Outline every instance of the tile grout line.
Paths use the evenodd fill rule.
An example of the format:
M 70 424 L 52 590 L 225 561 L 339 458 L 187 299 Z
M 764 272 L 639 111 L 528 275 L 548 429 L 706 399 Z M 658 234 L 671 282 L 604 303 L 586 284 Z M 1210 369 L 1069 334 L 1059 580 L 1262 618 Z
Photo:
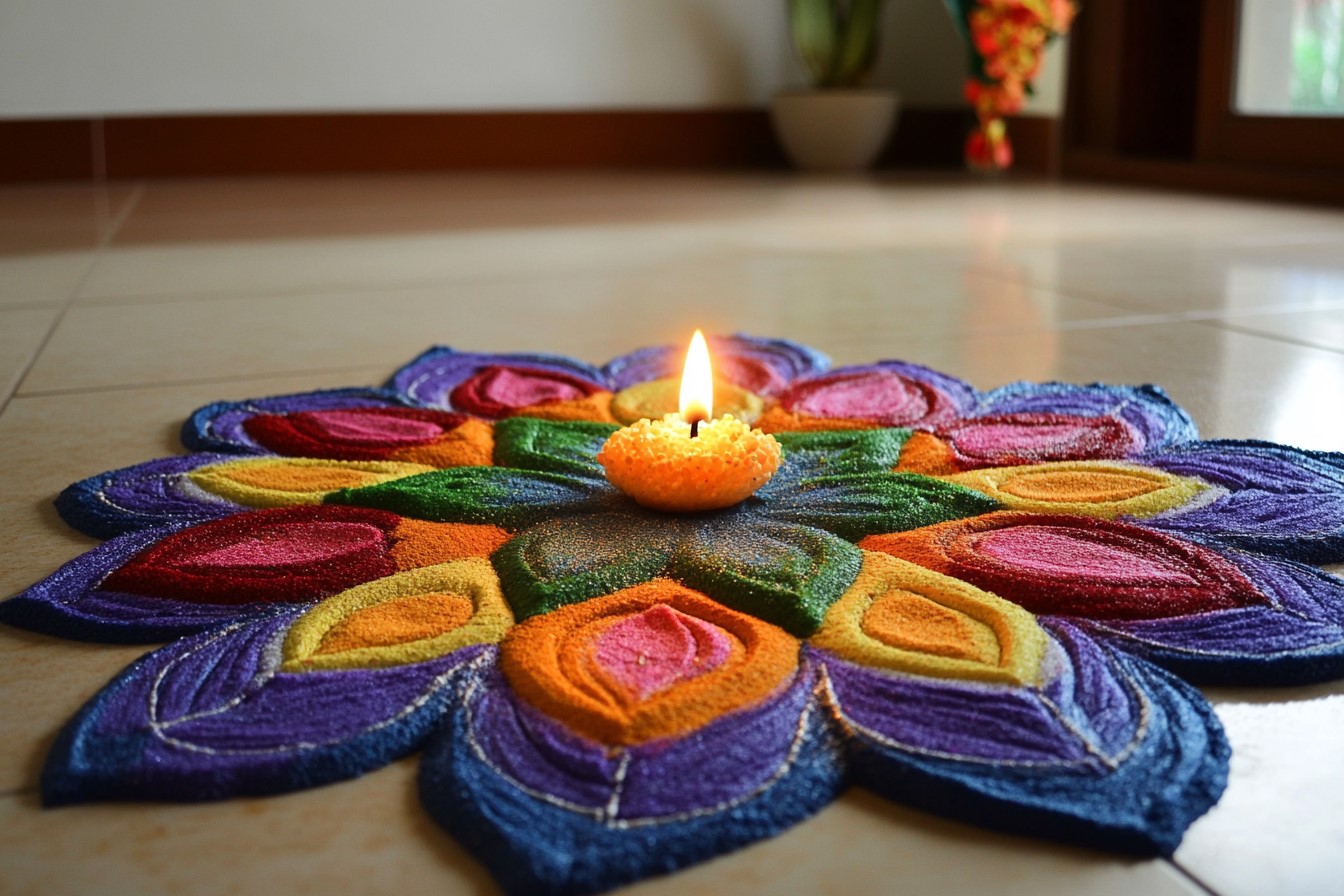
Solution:
M 145 182 L 141 181 L 123 207 L 109 224 L 94 253 L 93 259 L 61 305 L 47 331 L 16 379 L 14 388 L 0 403 L 0 415 L 4 412 L 22 387 L 23 383 L 51 341 L 64 318 L 82 289 L 88 281 L 102 256 L 116 234 L 126 222 L 144 194 L 146 187 Z
M 1172 857 L 1168 857 L 1163 860 L 1176 874 L 1189 882 L 1196 888 L 1209 896 L 1220 896 L 1217 890 L 1208 885 L 1204 880 L 1186 868 Z
M 1310 301 L 1291 302 L 1283 305 L 1264 305 L 1234 310 L 1213 308 L 1166 312 L 1146 310 L 1134 307 L 1122 298 L 1108 292 L 1038 279 L 1028 274 L 1022 277 L 1003 274 L 996 270 L 979 267 L 973 263 L 961 269 L 966 273 L 999 283 L 1026 287 L 1031 290 L 1049 293 L 1065 299 L 1090 301 L 1113 308 L 1118 312 L 1117 316 L 1066 322 L 1055 325 L 1056 330 L 1082 330 L 1112 327 L 1191 322 L 1248 317 L 1266 317 L 1283 314 L 1344 309 L 1344 301 L 1336 300 L 1324 302 Z M 1310 347 L 1321 348 L 1307 343 L 1301 343 Z
M 1192 321 L 1200 325 L 1248 336 L 1260 338 L 1300 348 L 1306 348 L 1338 355 L 1344 355 L 1344 349 L 1312 343 L 1307 341 L 1278 334 L 1270 333 L 1233 325 L 1227 320 L 1216 318 Z
M 170 388 L 218 383 L 230 383 L 319 374 L 387 370 L 383 365 L 366 364 L 345 366 L 314 368 L 286 371 L 273 371 L 261 373 L 174 380 L 158 380 L 151 382 L 87 386 L 64 389 L 54 389 L 17 393 L 12 396 L 13 400 L 53 397 L 71 395 L 131 391 L 158 388 Z

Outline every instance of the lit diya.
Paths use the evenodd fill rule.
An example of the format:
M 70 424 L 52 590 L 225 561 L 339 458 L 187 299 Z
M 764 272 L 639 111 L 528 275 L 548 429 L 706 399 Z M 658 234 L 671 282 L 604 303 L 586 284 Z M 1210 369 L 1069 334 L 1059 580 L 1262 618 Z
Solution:
M 640 504 L 653 510 L 689 513 L 725 508 L 743 501 L 769 481 L 779 467 L 782 449 L 773 437 L 730 415 L 713 419 L 714 385 L 707 345 L 701 332 L 696 330 L 688 351 L 680 390 L 679 413 L 670 413 L 657 420 L 643 418 L 613 433 L 597 456 L 610 482 Z

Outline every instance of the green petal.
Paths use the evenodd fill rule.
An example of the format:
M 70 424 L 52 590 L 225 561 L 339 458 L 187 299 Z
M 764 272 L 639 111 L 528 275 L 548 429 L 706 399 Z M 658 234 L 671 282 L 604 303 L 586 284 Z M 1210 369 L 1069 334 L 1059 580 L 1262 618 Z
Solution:
M 494 461 L 497 466 L 581 476 L 588 478 L 604 478 L 604 472 L 595 457 L 608 437 L 619 428 L 615 425 L 591 422 L 559 422 L 526 417 L 500 419 L 495 425 Z
M 563 607 L 648 581 L 664 572 L 673 548 L 684 530 L 639 516 L 613 513 L 550 521 L 525 530 L 495 551 L 492 559 L 511 608 L 519 621 Z
M 775 433 L 774 437 L 782 445 L 784 458 L 781 474 L 791 478 L 810 478 L 816 476 L 890 471 L 898 464 L 902 448 L 913 433 L 911 429 L 881 429 Z
M 818 477 L 800 482 L 793 488 L 772 497 L 765 510 L 769 518 L 819 527 L 853 541 L 868 535 L 910 530 L 942 522 L 981 515 L 999 509 L 1001 504 L 981 493 L 939 480 L 914 474 L 864 473 Z
M 327 496 L 326 503 L 344 504 L 389 510 L 405 516 L 434 521 L 493 524 L 512 531 L 561 515 L 594 512 L 615 495 L 614 489 L 583 479 L 559 474 L 494 467 L 455 467 L 361 488 L 336 491 Z
M 818 628 L 828 609 L 855 580 L 861 563 L 861 553 L 855 546 L 827 532 L 805 526 L 757 520 L 743 526 L 706 526 L 685 541 L 672 556 L 671 576 L 729 606 L 774 624 L 799 637 L 806 637 Z

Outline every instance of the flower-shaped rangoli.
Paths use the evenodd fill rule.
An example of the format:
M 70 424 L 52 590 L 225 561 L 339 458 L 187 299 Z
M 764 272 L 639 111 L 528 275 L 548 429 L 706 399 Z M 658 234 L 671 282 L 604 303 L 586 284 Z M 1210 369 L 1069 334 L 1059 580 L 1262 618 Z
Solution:
M 894 361 L 828 371 L 824 357 L 797 344 L 736 336 L 713 343 L 722 382 L 715 403 L 775 434 L 784 449 L 780 472 L 754 496 L 727 510 L 682 516 L 643 509 L 608 484 L 594 456 L 618 424 L 663 413 L 674 399 L 674 349 L 640 350 L 597 369 L 566 358 L 427 351 L 381 388 L 325 391 L 204 407 L 183 428 L 190 453 L 108 473 L 71 486 L 57 504 L 72 526 L 110 540 L 0 607 L 8 623 L 104 642 L 179 639 L 133 665 L 78 713 L 54 746 L 42 780 L 48 804 L 118 798 L 193 800 L 285 791 L 355 776 L 420 749 L 423 805 L 512 891 L 586 893 L 668 871 L 774 834 L 822 808 L 852 783 L 931 812 L 1002 829 L 1144 855 L 1167 854 L 1223 790 L 1229 749 L 1212 710 L 1186 681 L 1248 684 L 1316 681 L 1344 675 L 1344 583 L 1307 564 L 1344 560 L 1344 458 L 1259 442 L 1197 441 L 1192 421 L 1156 388 L 1019 383 L 986 393 L 926 368 Z

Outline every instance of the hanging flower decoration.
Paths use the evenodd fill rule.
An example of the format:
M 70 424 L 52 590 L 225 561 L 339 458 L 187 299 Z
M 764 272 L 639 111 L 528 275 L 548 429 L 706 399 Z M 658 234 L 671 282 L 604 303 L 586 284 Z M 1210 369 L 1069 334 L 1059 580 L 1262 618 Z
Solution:
M 675 408 L 676 349 L 643 349 L 596 368 L 562 357 L 429 351 L 398 372 L 385 388 L 323 391 L 202 407 L 183 426 L 189 453 L 110 472 L 70 486 L 57 505 L 72 526 L 110 540 L 0 607 L 7 623 L 102 642 L 173 640 L 130 667 L 74 717 L 51 751 L 41 784 L 47 804 L 110 799 L 200 800 L 288 791 L 356 776 L 420 749 L 423 805 L 512 892 L 590 893 L 699 861 L 787 829 L 856 784 L 929 812 L 1001 829 L 1141 855 L 1171 854 L 1188 825 L 1216 801 L 1225 785 L 1229 744 L 1194 682 L 1278 684 L 1344 676 L 1344 583 L 1309 564 L 1344 560 L 1344 457 L 1249 441 L 1198 441 L 1192 420 L 1155 387 L 1016 383 L 987 393 L 926 367 L 894 361 L 830 370 L 821 354 L 797 344 L 739 336 L 712 341 L 720 375 L 713 406 L 775 434 L 783 452 L 777 473 L 755 495 L 728 509 L 682 515 L 643 508 L 609 484 L 596 457 L 613 430 Z
M 965 94 L 976 114 L 977 124 L 966 143 L 965 154 L 968 165 L 977 170 L 994 171 L 1010 168 L 1013 162 L 1013 151 L 1007 135 L 1005 117 L 1021 111 L 1040 68 L 1046 46 L 1057 37 L 1067 32 L 1076 13 L 1076 5 L 1070 0 L 944 0 L 969 46 L 971 73 L 966 83 Z

